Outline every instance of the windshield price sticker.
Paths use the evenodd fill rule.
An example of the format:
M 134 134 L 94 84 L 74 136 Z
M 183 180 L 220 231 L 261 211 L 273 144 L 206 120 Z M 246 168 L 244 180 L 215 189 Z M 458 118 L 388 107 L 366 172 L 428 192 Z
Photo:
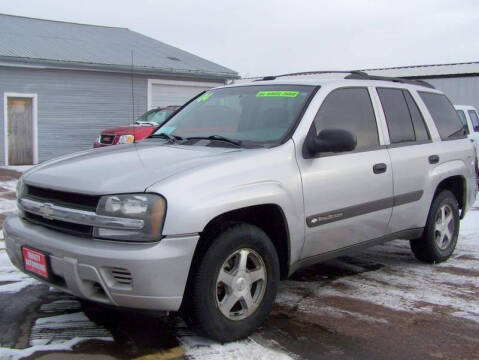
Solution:
M 293 98 L 298 96 L 299 92 L 300 91 L 259 91 L 256 95 L 256 97 L 282 97 Z
M 204 94 L 197 99 L 197 102 L 203 102 L 208 100 L 212 95 L 212 93 L 206 93 Z

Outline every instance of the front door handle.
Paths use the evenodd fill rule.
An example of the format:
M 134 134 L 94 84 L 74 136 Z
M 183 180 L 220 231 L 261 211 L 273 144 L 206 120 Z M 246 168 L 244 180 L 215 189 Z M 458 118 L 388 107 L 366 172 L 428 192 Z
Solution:
M 380 164 L 375 164 L 373 167 L 373 172 L 376 174 L 385 173 L 387 169 L 387 165 L 384 163 L 378 163 Z
M 429 156 L 429 160 L 428 158 L 430 164 L 435 164 L 439 163 L 440 157 L 437 155 L 433 155 Z

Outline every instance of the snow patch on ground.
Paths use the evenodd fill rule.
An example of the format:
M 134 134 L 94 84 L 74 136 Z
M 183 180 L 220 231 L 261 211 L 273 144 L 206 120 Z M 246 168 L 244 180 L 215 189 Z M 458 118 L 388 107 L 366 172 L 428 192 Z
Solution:
M 22 173 L 27 171 L 36 166 L 37 165 L 20 165 L 16 166 L 4 166 L 0 167 L 0 169 L 14 170 L 15 171 Z
M 238 360 L 242 359 L 257 360 L 290 360 L 294 358 L 285 353 L 268 348 L 259 344 L 250 338 L 240 341 L 224 344 L 220 344 L 207 339 L 192 335 L 193 336 L 180 336 L 179 339 L 183 347 L 185 354 L 188 359 L 195 360 L 205 359 L 212 360 Z
M 0 214 L 4 214 L 11 213 L 15 212 L 17 208 L 16 201 L 17 200 L 1 199 L 0 200 Z
M 40 283 L 38 281 L 23 273 L 17 270 L 11 263 L 5 250 L 0 249 L 0 293 L 11 293 L 20 291 L 28 286 L 38 284 Z M 2 240 L 0 243 L 4 243 Z
M 88 319 L 83 312 L 78 312 L 74 313 L 45 317 L 37 319 L 31 331 L 30 342 L 32 346 L 51 344 L 58 344 L 66 342 L 73 338 L 80 338 L 87 340 L 96 339 L 106 341 L 113 341 L 111 334 L 105 328 L 98 326 Z
M 0 347 L 0 358 L 3 360 L 14 360 L 23 359 L 32 355 L 37 352 L 44 351 L 70 351 L 76 345 L 86 339 L 80 338 L 73 338 L 69 340 L 62 343 L 51 344 L 45 345 L 38 345 L 30 347 L 23 349 L 18 349 L 6 348 Z
M 192 347 L 184 346 L 185 354 L 188 359 L 195 360 L 203 359 L 214 360 L 222 360 L 229 359 L 234 360 L 238 359 L 259 360 L 283 360 L 292 359 L 289 355 L 270 349 L 266 348 L 250 339 L 222 345 L 220 344 L 215 344 L 207 346 L 202 346 Z
M 261 345 L 256 342 L 251 338 L 226 344 L 221 344 L 209 339 L 197 335 L 188 328 L 185 323 L 181 322 L 176 327 L 178 339 L 182 346 L 188 359 L 195 360 L 205 359 L 212 360 L 234 360 L 238 359 L 261 360 L 290 360 L 295 358 L 279 350 L 274 350 Z
M 17 180 L 10 180 L 8 181 L 0 182 L 0 190 L 3 189 L 7 191 L 16 191 Z

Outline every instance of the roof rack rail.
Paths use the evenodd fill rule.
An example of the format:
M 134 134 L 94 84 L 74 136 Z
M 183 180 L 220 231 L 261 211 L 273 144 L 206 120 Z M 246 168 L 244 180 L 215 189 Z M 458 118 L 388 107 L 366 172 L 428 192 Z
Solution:
M 266 76 L 260 79 L 259 79 L 253 81 L 261 81 L 274 80 L 279 77 L 293 76 L 302 75 L 325 74 L 332 74 L 336 73 L 341 74 L 356 74 L 358 75 L 367 76 L 367 74 L 361 71 L 357 70 L 347 70 L 343 71 L 339 70 L 333 70 L 329 71 L 312 71 L 302 72 L 290 73 L 278 75 L 270 76 Z
M 400 83 L 411 84 L 430 88 L 435 89 L 435 87 L 429 83 L 425 81 L 421 80 L 416 80 L 401 78 L 370 75 L 363 71 L 359 70 L 348 70 L 344 71 L 336 70 L 329 71 L 314 71 L 300 72 L 284 74 L 273 76 L 266 76 L 260 79 L 259 79 L 253 81 L 260 81 L 275 80 L 276 78 L 290 76 L 304 75 L 325 74 L 347 74 L 344 79 L 367 80 L 378 80 L 395 82 Z
M 414 85 L 427 87 L 435 90 L 435 87 L 429 83 L 425 81 L 421 80 L 406 79 L 404 78 L 390 77 L 371 75 L 361 71 L 358 72 L 351 72 L 351 74 L 346 76 L 345 79 L 368 80 L 375 80 L 388 81 L 400 83 L 410 84 Z

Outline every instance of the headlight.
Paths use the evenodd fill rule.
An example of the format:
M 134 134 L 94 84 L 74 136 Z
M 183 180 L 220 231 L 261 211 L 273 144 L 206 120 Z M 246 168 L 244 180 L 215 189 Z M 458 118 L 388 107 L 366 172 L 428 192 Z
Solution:
M 102 134 L 98 135 L 96 142 L 101 143 L 101 135 Z
M 23 180 L 23 176 L 18 179 L 16 187 L 16 198 L 19 199 L 24 195 L 25 190 L 25 186 Z
M 134 135 L 129 134 L 127 135 L 121 135 L 119 139 L 117 144 L 120 144 L 133 143 L 135 139 L 134 136 Z
M 153 194 L 122 194 L 118 195 L 103 196 L 99 202 L 96 213 L 100 215 L 129 218 L 140 219 L 144 220 L 144 227 L 139 230 L 123 230 L 103 228 L 98 227 L 94 228 L 94 237 L 119 240 L 144 242 L 151 241 L 156 241 L 160 239 L 164 220 L 166 212 L 166 201 L 163 197 Z

